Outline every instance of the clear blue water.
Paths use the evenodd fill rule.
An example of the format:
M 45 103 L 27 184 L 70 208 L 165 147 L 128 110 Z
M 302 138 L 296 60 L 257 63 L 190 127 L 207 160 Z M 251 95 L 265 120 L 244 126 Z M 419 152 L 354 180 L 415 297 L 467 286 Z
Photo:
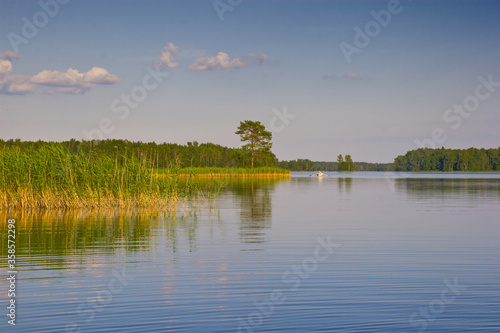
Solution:
M 2 223 L 0 301 L 3 307 L 0 332 L 344 332 L 500 332 L 500 174 L 406 174 L 361 173 L 332 173 L 322 178 L 300 173 L 287 180 L 231 181 L 215 202 L 206 200 L 180 209 L 176 216 L 155 212 L 116 212 L 88 213 L 74 212 L 16 213 L 18 238 L 17 326 L 7 325 L 6 230 Z

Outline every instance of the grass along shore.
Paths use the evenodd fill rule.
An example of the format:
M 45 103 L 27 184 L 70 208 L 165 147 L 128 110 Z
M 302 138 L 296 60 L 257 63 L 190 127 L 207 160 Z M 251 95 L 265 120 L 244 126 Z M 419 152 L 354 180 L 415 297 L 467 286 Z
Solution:
M 261 167 L 249 168 L 227 167 L 228 168 L 220 167 L 191 167 L 179 169 L 176 174 L 180 177 L 253 177 L 290 177 L 291 171 L 277 167 Z M 169 174 L 167 172 L 163 174 Z
M 146 154 L 140 157 L 122 155 L 117 152 L 112 156 L 95 150 L 70 152 L 58 143 L 49 143 L 37 148 L 0 147 L 0 207 L 45 208 L 91 208 L 135 206 L 139 207 L 156 206 L 174 207 L 181 197 L 194 196 L 198 189 L 188 180 L 179 181 L 176 177 L 157 177 L 158 170 L 153 157 Z

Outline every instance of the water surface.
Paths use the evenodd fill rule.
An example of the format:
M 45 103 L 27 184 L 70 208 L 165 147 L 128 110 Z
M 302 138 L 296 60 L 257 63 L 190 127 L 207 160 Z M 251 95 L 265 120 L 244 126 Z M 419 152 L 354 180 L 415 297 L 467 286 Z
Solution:
M 3 313 L 0 331 L 37 332 L 392 332 L 500 332 L 500 174 L 434 173 L 360 173 L 328 173 L 327 177 L 318 178 L 311 173 L 294 174 L 291 179 L 228 180 L 218 200 L 207 199 L 181 206 L 176 214 L 154 211 L 58 212 L 9 212 L 17 222 L 18 292 L 17 325 L 13 330 Z M 10 214 L 3 212 L 0 226 L 1 242 L 0 304 L 7 305 L 6 260 L 6 221 Z

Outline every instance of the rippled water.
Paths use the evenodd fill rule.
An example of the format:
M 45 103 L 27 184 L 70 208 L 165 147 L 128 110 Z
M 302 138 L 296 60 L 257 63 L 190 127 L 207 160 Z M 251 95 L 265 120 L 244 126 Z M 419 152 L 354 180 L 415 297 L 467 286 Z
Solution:
M 13 212 L 17 225 L 17 315 L 15 328 L 7 324 L 6 214 L 1 215 L 1 259 L 0 302 L 2 310 L 0 330 L 23 332 L 417 332 L 500 332 L 500 174 L 457 174 L 331 173 L 322 179 L 308 174 L 296 174 L 288 180 L 231 180 L 215 202 L 207 199 L 181 208 L 175 215 L 150 211 L 126 212 Z

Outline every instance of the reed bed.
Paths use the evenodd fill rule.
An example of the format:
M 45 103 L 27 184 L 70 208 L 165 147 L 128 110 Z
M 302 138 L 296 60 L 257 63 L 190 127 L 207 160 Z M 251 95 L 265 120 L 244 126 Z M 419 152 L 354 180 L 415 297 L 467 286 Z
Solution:
M 121 207 L 134 206 L 139 207 L 154 206 L 175 207 L 181 197 L 196 195 L 196 184 L 189 180 L 179 181 L 176 176 L 158 177 L 159 170 L 155 160 L 155 156 L 139 155 L 116 152 L 111 156 L 100 151 L 94 150 L 72 152 L 59 143 L 47 143 L 38 147 L 28 147 L 6 146 L 0 147 L 0 207 L 45 208 L 82 208 Z

